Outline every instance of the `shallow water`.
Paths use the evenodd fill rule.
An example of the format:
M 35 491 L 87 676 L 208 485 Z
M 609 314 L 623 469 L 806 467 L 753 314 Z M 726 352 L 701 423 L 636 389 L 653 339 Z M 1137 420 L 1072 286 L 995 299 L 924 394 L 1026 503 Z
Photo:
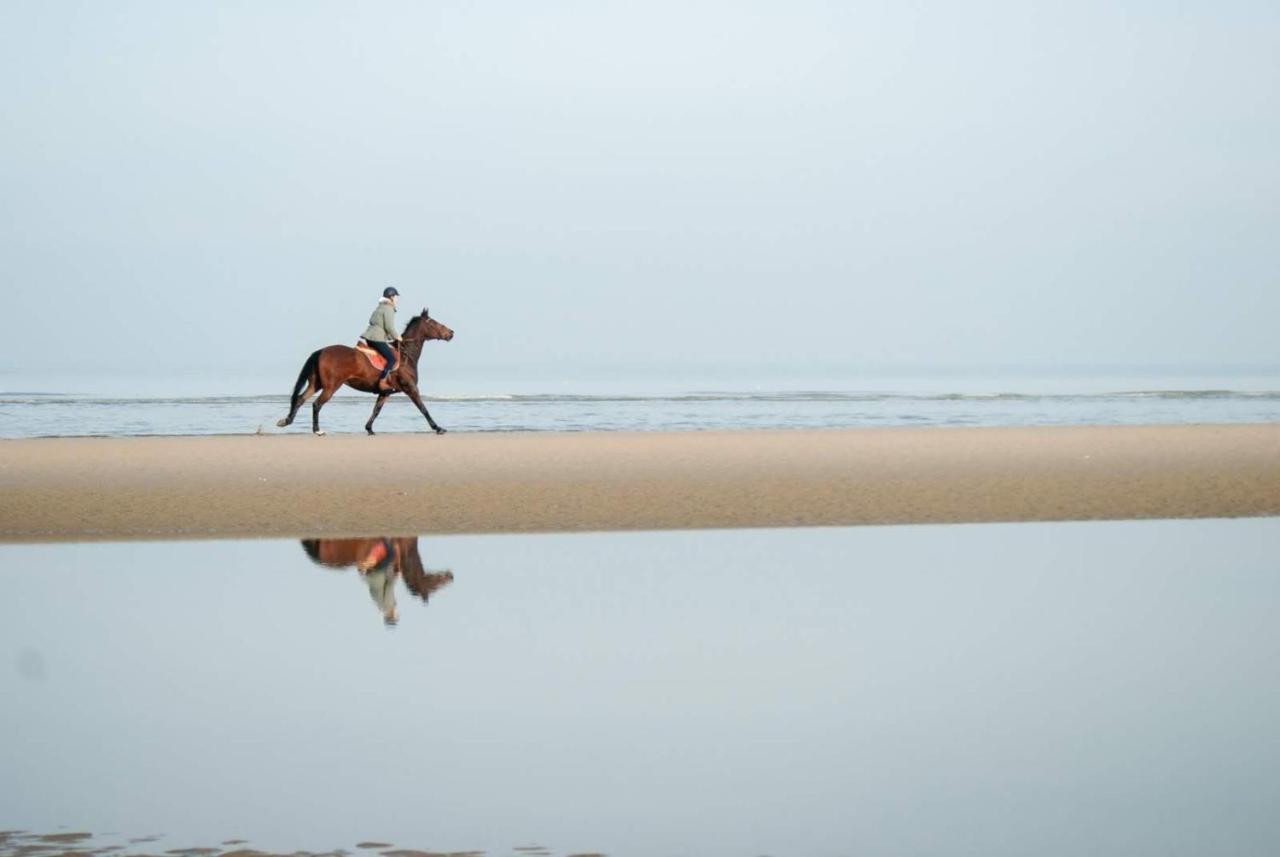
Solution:
M 655 396 L 523 395 L 428 397 L 426 407 L 439 424 L 452 431 L 698 431 L 702 430 L 859 428 L 901 426 L 1010 426 L 1099 424 L 1122 425 L 1280 422 L 1280 393 L 1201 390 L 1054 395 L 1046 394 L 899 394 L 823 391 L 746 393 L 726 392 L 688 393 Z M 135 399 L 114 399 L 0 394 L 0 437 L 186 435 L 310 432 L 312 407 L 305 405 L 291 429 L 278 429 L 275 422 L 288 412 L 286 396 Z M 336 433 L 362 432 L 372 410 L 373 397 L 345 393 L 328 402 L 321 415 L 321 428 Z M 377 432 L 428 432 L 426 420 L 406 398 L 392 397 L 375 423 Z
M 1065 854 L 1263 854 L 1280 850 L 1280 682 L 1274 669 L 1280 654 L 1280 519 L 465 537 L 303 544 L 291 541 L 0 546 L 0 666 L 6 677 L 0 713 L 0 829 L 50 833 L 94 832 L 95 839 L 47 845 L 157 853 L 187 848 L 355 851 L 360 843 L 447 852 L 643 855 Z M 7 839 L 5 853 L 38 843 Z
M 1228 423 L 1280 421 L 1280 374 L 1176 375 L 1057 377 L 996 376 L 882 377 L 828 374 L 756 377 L 741 374 L 703 379 L 537 379 L 481 376 L 424 381 L 427 406 L 438 423 L 453 431 L 619 431 L 854 428 L 858 427 Z M 196 379 L 115 379 L 97 393 L 94 378 L 64 379 L 67 392 L 49 392 L 55 380 L 0 377 L 0 437 L 99 435 L 236 434 L 279 431 L 275 422 L 288 411 L 287 385 L 256 378 L 222 379 L 217 385 Z M 361 432 L 372 410 L 373 397 L 342 390 L 321 412 L 322 427 L 332 432 Z M 385 432 L 426 431 L 426 420 L 404 396 L 392 396 L 378 419 L 376 429 Z M 312 422 L 309 404 L 289 431 L 308 431 Z M 25 381 L 42 386 L 12 386 Z

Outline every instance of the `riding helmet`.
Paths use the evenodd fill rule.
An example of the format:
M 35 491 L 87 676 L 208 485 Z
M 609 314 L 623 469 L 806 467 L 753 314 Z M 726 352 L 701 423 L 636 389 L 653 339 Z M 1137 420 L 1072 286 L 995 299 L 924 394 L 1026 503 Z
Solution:
M 386 287 L 383 292 L 383 298 L 389 298 L 400 295 L 397 289 L 393 287 Z

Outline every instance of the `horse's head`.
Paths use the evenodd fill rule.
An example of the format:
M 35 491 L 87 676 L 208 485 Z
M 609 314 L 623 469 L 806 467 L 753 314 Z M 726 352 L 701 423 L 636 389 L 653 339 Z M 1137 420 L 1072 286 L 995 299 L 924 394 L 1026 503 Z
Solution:
M 397 547 L 397 569 L 410 592 L 425 602 L 438 590 L 450 584 L 454 578 L 452 570 L 432 571 L 424 567 L 421 559 L 417 537 L 395 539 Z
M 454 331 L 435 319 L 430 317 L 428 309 L 424 308 L 420 315 L 414 317 L 406 328 L 405 333 L 406 338 L 412 338 L 426 340 L 435 340 L 450 341 L 454 335 Z
M 451 570 L 435 571 L 425 570 L 420 574 L 415 575 L 407 574 L 402 576 L 407 589 L 425 603 L 429 602 L 430 596 L 453 582 L 454 576 Z

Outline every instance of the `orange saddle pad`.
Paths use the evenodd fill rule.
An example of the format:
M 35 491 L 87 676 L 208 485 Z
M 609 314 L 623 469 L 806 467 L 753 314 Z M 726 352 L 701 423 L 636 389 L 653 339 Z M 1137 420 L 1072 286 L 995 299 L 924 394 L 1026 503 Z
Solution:
M 386 364 L 386 360 L 377 351 L 369 347 L 363 340 L 359 340 L 355 346 L 356 350 L 366 357 L 377 371 L 381 372 Z M 398 358 L 395 365 L 398 365 Z
M 379 540 L 374 545 L 362 561 L 363 567 L 370 568 L 374 568 L 382 564 L 386 559 L 388 555 L 387 547 L 385 541 Z

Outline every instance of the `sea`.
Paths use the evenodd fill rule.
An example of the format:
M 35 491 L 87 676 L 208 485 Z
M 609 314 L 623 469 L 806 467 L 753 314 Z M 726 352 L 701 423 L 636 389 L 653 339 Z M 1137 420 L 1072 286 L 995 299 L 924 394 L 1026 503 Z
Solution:
M 1274 422 L 1280 420 L 1280 369 L 1127 372 L 1110 370 L 961 372 L 936 370 L 901 373 L 818 370 L 777 371 L 745 369 L 704 372 L 625 370 L 536 371 L 523 366 L 424 376 L 421 387 L 431 416 L 447 430 L 470 432 L 682 431 L 933 426 L 1117 425 Z M 85 374 L 62 377 L 0 372 L 0 438 L 63 436 L 225 435 L 308 431 L 311 407 L 305 406 L 291 428 L 278 429 L 275 422 L 287 413 L 292 372 L 274 376 L 191 371 L 167 376 L 127 377 Z M 322 410 L 321 426 L 332 433 L 361 432 L 372 408 L 373 397 L 344 388 Z M 426 421 L 404 395 L 395 395 L 386 404 L 374 429 L 390 433 L 427 431 Z

